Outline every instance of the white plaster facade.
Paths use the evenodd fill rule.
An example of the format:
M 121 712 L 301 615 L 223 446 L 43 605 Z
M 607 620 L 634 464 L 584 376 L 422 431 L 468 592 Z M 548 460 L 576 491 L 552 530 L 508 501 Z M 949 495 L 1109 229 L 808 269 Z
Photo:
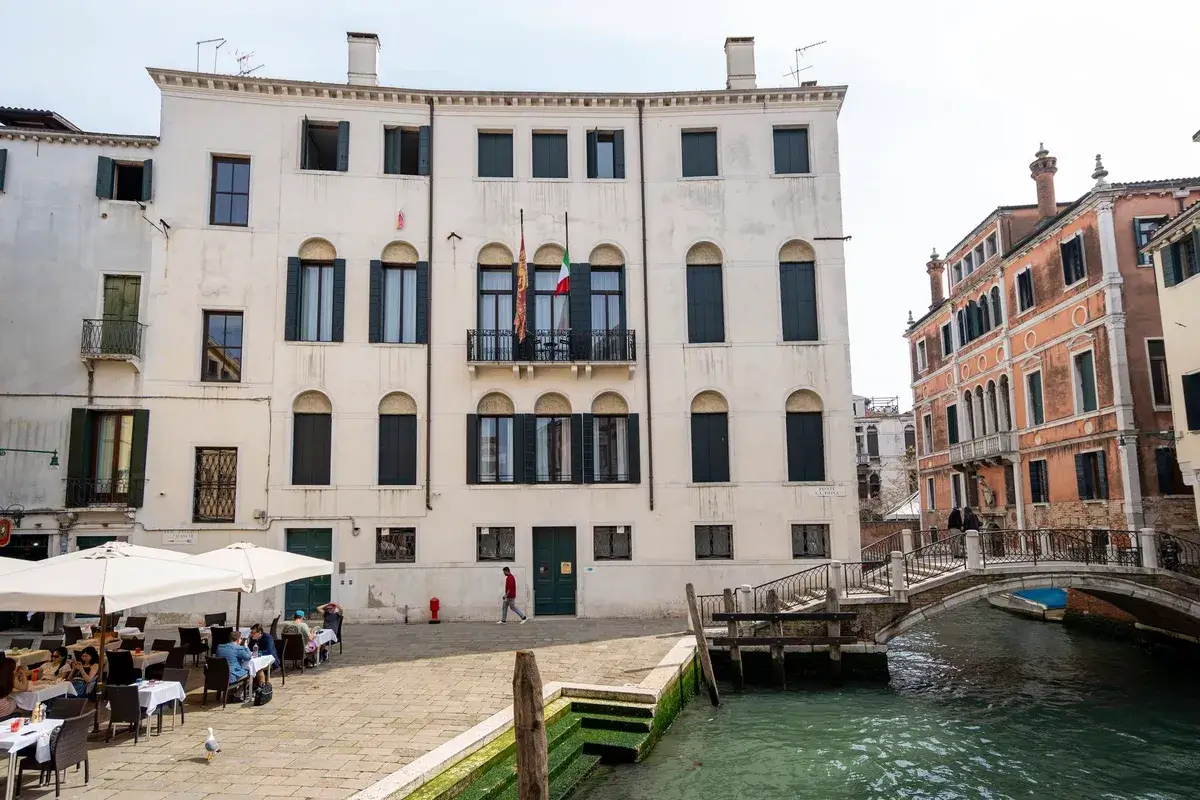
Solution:
M 495 617 L 502 586 L 501 563 L 476 561 L 477 526 L 515 526 L 519 603 L 533 605 L 532 530 L 539 525 L 575 527 L 576 613 L 581 616 L 646 616 L 682 613 L 685 581 L 702 593 L 781 577 L 813 562 L 793 559 L 790 523 L 829 524 L 831 558 L 851 558 L 858 546 L 837 122 L 844 86 L 635 95 L 424 92 L 373 87 L 357 68 L 355 86 L 149 70 L 162 92 L 161 141 L 155 152 L 155 215 L 170 226 L 153 250 L 141 406 L 151 412 L 145 503 L 137 512 L 133 541 L 159 546 L 185 537 L 196 552 L 242 539 L 282 549 L 288 528 L 332 529 L 333 595 L 353 620 L 419 618 L 435 595 L 449 619 Z M 581 263 L 598 245 L 614 245 L 625 262 L 627 325 L 637 335 L 634 367 L 468 367 L 466 333 L 477 326 L 477 263 L 486 245 L 498 243 L 518 253 L 522 209 L 529 260 L 543 243 L 564 244 L 563 213 L 570 213 L 570 260 Z M 641 419 L 641 483 L 630 485 L 467 485 L 466 421 L 484 395 L 495 392 L 510 397 L 517 413 L 533 413 L 536 400 L 550 391 L 566 397 L 573 413 L 587 412 L 602 393 L 616 392 Z M 429 345 L 368 343 L 368 264 L 396 240 L 409 244 L 429 266 Z M 344 342 L 306 343 L 284 341 L 287 262 L 309 239 L 327 240 L 346 263 Z M 688 345 L 684 256 L 701 242 L 713 242 L 722 252 L 725 343 Z M 330 486 L 291 486 L 293 403 L 310 390 L 322 392 L 333 409 Z M 815 253 L 819 340 L 785 344 L 780 319 L 780 249 L 798 239 Z M 411 397 L 417 414 L 417 486 L 380 486 L 376 483 L 379 401 L 395 391 Z M 730 482 L 692 484 L 689 411 L 695 395 L 718 391 L 728 403 Z M 232 524 L 192 524 L 194 447 L 238 448 L 236 518 Z M 799 389 L 816 393 L 823 409 L 825 482 L 788 483 L 784 408 Z M 202 312 L 222 309 L 244 313 L 243 372 L 240 384 L 201 383 Z M 249 225 L 239 228 L 208 225 L 213 155 L 251 158 Z M 428 176 L 383 175 L 383 128 L 432 124 L 432 199 Z M 349 123 L 349 157 L 346 171 L 314 172 L 298 168 L 304 117 Z M 624 130 L 626 179 L 586 180 L 584 136 L 596 127 Z M 695 128 L 718 131 L 719 178 L 680 178 L 680 131 Z M 568 133 L 570 178 L 531 179 L 530 135 L 535 129 Z M 808 128 L 811 174 L 779 177 L 773 172 L 772 126 Z M 477 134 L 481 131 L 513 131 L 514 179 L 476 178 Z M 415 563 L 376 564 L 376 528 L 416 527 Z M 696 560 L 694 524 L 733 524 L 733 559 Z M 593 525 L 632 526 L 629 561 L 594 561 Z M 231 609 L 232 599 L 200 596 L 153 608 L 153 612 Z M 244 618 L 282 608 L 283 588 L 243 600 Z M 639 107 L 645 144 L 645 262 L 643 252 Z
M 887 512 L 911 494 L 906 475 L 911 471 L 915 477 L 916 459 L 907 460 L 908 450 L 915 447 L 916 428 L 913 411 L 899 412 L 898 398 L 873 398 L 855 395 L 853 399 L 854 421 L 855 453 L 859 476 L 859 495 L 861 508 L 868 513 Z M 877 478 L 882 503 L 871 500 L 872 475 Z M 863 498 L 864 488 L 869 495 Z

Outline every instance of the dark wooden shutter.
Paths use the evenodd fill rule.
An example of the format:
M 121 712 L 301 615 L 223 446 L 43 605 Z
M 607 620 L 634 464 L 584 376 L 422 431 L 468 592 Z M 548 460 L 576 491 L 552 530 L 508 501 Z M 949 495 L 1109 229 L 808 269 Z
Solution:
M 91 412 L 84 408 L 73 408 L 71 414 L 70 434 L 67 456 L 67 479 L 65 504 L 67 508 L 79 508 L 87 505 L 88 491 L 88 482 L 91 476 L 91 451 L 93 416 Z
M 0 191 L 4 191 L 7 155 L 7 149 L 0 148 Z
M 582 420 L 582 451 L 583 483 L 595 483 L 595 464 L 594 460 L 595 444 L 594 432 L 595 428 L 594 415 L 590 413 L 581 414 Z
M 336 166 L 337 171 L 348 171 L 349 135 L 349 131 L 350 125 L 348 121 L 338 121 L 337 157 Z
M 952 445 L 957 444 L 959 440 L 958 429 L 957 406 L 949 406 L 947 409 L 947 428 L 948 444 Z
M 822 412 L 789 412 L 786 416 L 786 432 L 789 481 L 821 481 L 825 479 Z
M 727 413 L 711 414 L 713 419 L 710 423 L 710 454 L 712 458 L 712 469 L 711 474 L 713 482 L 726 482 L 730 481 L 729 456 L 728 425 Z
M 344 342 L 345 294 L 345 269 L 346 263 L 344 259 L 334 259 L 333 264 L 333 281 L 332 320 L 332 335 L 331 340 L 335 342 Z
M 1189 431 L 1200 431 L 1200 372 L 1182 376 L 1182 383 L 1184 398 L 1186 423 Z
M 429 125 L 423 125 L 418 128 L 418 175 L 431 175 L 431 129 Z
M 632 352 L 628 352 L 628 341 L 629 337 L 625 335 L 627 330 L 626 273 L 626 268 L 624 264 L 618 271 L 619 291 L 619 320 L 618 331 L 621 336 L 621 340 L 618 346 L 619 352 L 626 360 L 633 360 L 636 355 Z M 608 346 L 612 348 L 612 342 Z
M 589 436 L 591 432 L 585 429 L 582 414 L 573 414 L 570 418 L 571 444 L 571 483 L 577 483 L 592 482 L 584 480 L 584 439 Z
M 788 131 L 781 129 L 775 129 L 773 133 L 774 165 L 774 170 L 776 174 L 786 174 L 792 172 L 789 144 L 787 135 Z
M 1074 458 L 1077 481 L 1077 491 L 1079 499 L 1083 500 L 1088 499 L 1094 499 L 1095 495 L 1091 485 L 1090 474 L 1088 473 L 1085 454 L 1076 454 Z
M 597 178 L 598 174 L 597 161 L 597 132 L 594 130 L 586 132 L 586 160 L 587 178 L 592 179 Z
M 724 341 L 723 311 L 723 293 L 721 281 L 721 267 L 717 265 L 689 265 L 687 269 L 686 285 L 689 343 L 707 343 Z
M 1004 468 L 1005 491 L 1006 505 L 1012 507 L 1016 507 L 1016 487 L 1015 470 L 1013 464 L 1007 463 Z
M 295 413 L 293 423 L 293 450 L 292 483 L 296 485 L 329 485 L 331 473 L 331 415 L 324 413 Z
M 1172 494 L 1174 487 L 1171 465 L 1171 452 L 1169 448 L 1161 447 L 1155 449 L 1155 454 L 1157 481 L 1159 494 L 1164 495 Z
M 385 128 L 384 133 L 384 174 L 399 174 L 400 170 L 401 128 Z
M 376 343 L 383 341 L 383 270 L 381 260 L 371 260 L 369 267 L 369 342 Z
M 780 266 L 781 300 L 783 339 L 787 341 L 816 341 L 818 336 L 817 308 L 815 286 L 815 266 L 813 262 L 782 262 Z
M 641 483 L 640 458 L 640 426 L 638 414 L 630 414 L 627 418 L 627 445 L 628 449 L 627 460 L 630 483 Z
M 415 325 L 416 343 L 427 344 L 429 339 L 429 308 L 430 304 L 429 283 L 429 263 L 425 261 L 418 261 L 416 267 L 416 277 L 415 286 L 416 290 L 415 307 L 416 321 Z
M 129 506 L 137 508 L 141 507 L 144 503 L 147 463 L 148 430 L 150 411 L 143 409 L 132 411 L 133 421 L 132 441 L 129 468 Z
M 709 482 L 711 471 L 710 467 L 709 442 L 708 430 L 706 421 L 707 415 L 694 413 L 690 417 L 691 439 L 692 476 L 692 483 Z
M 111 199 L 113 194 L 114 174 L 113 163 L 112 159 L 99 155 L 97 164 L 96 193 L 97 198 Z
M 514 415 L 513 437 L 515 444 L 516 457 L 520 459 L 514 470 L 514 482 L 536 483 L 538 478 L 537 450 L 536 446 L 537 420 L 536 415 Z
M 726 413 L 694 413 L 691 418 L 693 454 L 693 482 L 729 482 L 728 436 L 728 422 Z
M 379 416 L 379 485 L 416 485 L 416 472 L 417 450 L 416 442 L 417 428 L 417 417 L 411 414 L 395 415 L 389 414 Z
M 479 484 L 479 433 L 478 416 L 474 414 L 467 414 L 466 419 L 466 484 Z
M 613 145 L 614 173 L 614 179 L 624 179 L 626 170 L 624 146 L 624 130 L 618 130 L 613 133 L 614 140 Z
M 301 262 L 298 257 L 288 257 L 287 262 L 286 289 L 285 300 L 285 329 L 284 333 L 285 341 L 299 341 L 299 301 Z
M 569 312 L 573 346 L 573 359 L 583 361 L 590 360 L 592 337 L 590 263 L 570 263 L 569 300 Z
M 1100 451 L 1096 453 L 1097 465 L 1098 487 L 1099 499 L 1107 499 L 1109 495 L 1108 490 L 1107 456 L 1105 451 Z
M 795 482 L 803 480 L 804 466 L 802 449 L 803 445 L 803 423 L 799 413 L 789 412 L 786 416 L 785 430 L 786 438 L 788 481 Z M 778 134 L 776 137 L 777 153 L 778 158 Z
M 1028 468 L 1030 483 L 1030 502 L 1036 503 L 1040 502 L 1044 502 L 1044 494 L 1045 490 L 1041 480 L 1041 476 L 1037 461 L 1030 461 Z
M 152 159 L 147 159 L 143 162 L 142 183 L 140 196 L 141 202 L 151 202 L 153 194 L 153 163 Z
M 300 155 L 300 169 L 304 170 L 313 168 L 308 162 L 309 142 L 309 120 L 305 114 L 302 121 Z
M 482 177 L 495 176 L 495 148 L 493 144 L 493 135 L 480 132 L 477 136 L 477 176 Z

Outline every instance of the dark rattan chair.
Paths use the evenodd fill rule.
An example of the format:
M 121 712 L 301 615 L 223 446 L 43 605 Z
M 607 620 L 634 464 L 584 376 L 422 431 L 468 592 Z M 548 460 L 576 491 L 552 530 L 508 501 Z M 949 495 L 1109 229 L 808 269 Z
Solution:
M 63 640 L 59 638 L 48 639 L 42 638 L 39 644 L 39 649 L 47 650 L 52 653 L 59 647 L 63 646 Z
M 185 668 L 180 669 L 176 668 L 168 668 L 163 671 L 162 681 L 171 681 L 180 683 L 186 696 L 188 689 L 188 684 L 190 677 L 190 671 Z M 185 723 L 184 701 L 177 700 L 170 703 L 179 710 L 181 724 Z
M 154 638 L 152 642 L 151 650 L 155 652 L 170 652 L 176 647 L 176 643 L 174 639 L 169 640 L 165 639 L 160 639 Z
M 111 740 L 114 725 L 125 724 L 131 725 L 135 746 L 139 740 L 141 724 L 148 716 L 140 704 L 138 687 L 133 685 L 125 686 L 112 685 L 106 687 L 110 707 L 107 732 L 105 739 L 106 743 Z
M 284 685 L 286 684 L 286 665 L 290 660 L 294 669 L 298 664 L 301 674 L 304 670 L 304 660 L 306 656 L 306 643 L 302 633 L 284 633 L 277 642 L 277 648 L 279 656 L 281 675 Z
M 144 650 L 145 644 L 145 637 L 127 637 L 122 639 L 120 649 L 127 651 Z
M 78 716 L 65 719 L 53 743 L 50 761 L 39 763 L 34 755 L 26 755 L 21 761 L 15 784 L 16 796 L 20 795 L 21 779 L 26 768 L 38 771 L 40 776 L 39 785 L 47 781 L 50 773 L 54 773 L 55 797 L 60 797 L 62 775 L 68 768 L 83 763 L 84 784 L 88 784 L 90 777 L 87 743 L 87 736 L 92 721 L 89 716 Z M 133 698 L 136 703 L 136 690 Z
M 64 626 L 64 645 L 69 647 L 84 638 L 81 626 Z
M 342 626 L 344 619 L 342 614 L 338 613 L 325 616 L 323 620 L 323 627 L 332 629 L 337 637 L 337 643 L 339 646 L 339 654 L 343 653 L 342 644 Z
M 277 628 L 280 619 L 280 615 L 277 615 L 271 623 L 270 627 L 269 632 L 273 641 L 278 641 Z
M 105 682 L 106 686 L 122 686 L 132 684 L 140 677 L 140 673 L 133 665 L 132 652 L 125 650 L 109 651 L 106 655 L 106 661 L 108 665 L 107 676 Z
M 208 657 L 206 661 L 206 665 L 202 704 L 207 706 L 207 696 L 209 691 L 217 692 L 222 700 L 222 707 L 226 708 L 229 691 L 239 686 L 246 690 L 251 676 L 246 675 L 230 684 L 229 662 L 225 659 Z
M 34 640 L 31 638 L 12 638 L 8 649 L 32 649 Z
M 145 616 L 141 616 L 135 617 L 131 616 L 126 618 L 124 627 L 132 628 L 136 628 L 144 634 L 145 632 L 148 618 Z
M 210 629 L 210 654 L 215 655 L 217 648 L 221 645 L 230 641 L 233 630 L 231 627 L 215 626 Z
M 47 719 L 68 719 L 83 715 L 88 699 L 81 697 L 59 697 L 50 701 L 47 713 Z
M 208 654 L 208 650 L 205 644 L 198 628 L 189 628 L 179 627 L 180 640 L 180 644 L 185 650 L 186 654 L 193 656 L 193 664 L 198 664 L 198 660 L 199 656 Z
M 223 612 L 222 613 L 210 614 L 205 614 L 204 617 L 205 625 L 209 627 L 226 625 L 227 614 Z

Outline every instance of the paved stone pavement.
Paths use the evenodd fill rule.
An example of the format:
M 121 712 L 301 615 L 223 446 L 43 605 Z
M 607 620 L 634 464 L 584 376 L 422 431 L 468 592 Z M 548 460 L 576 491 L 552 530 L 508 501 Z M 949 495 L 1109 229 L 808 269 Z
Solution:
M 286 686 L 276 675 L 274 700 L 266 707 L 230 706 L 223 710 L 210 693 L 208 709 L 200 708 L 201 670 L 193 670 L 185 724 L 172 731 L 166 718 L 163 733 L 133 744 L 132 736 L 124 733 L 105 746 L 102 732 L 90 745 L 91 782 L 85 789 L 81 772 L 68 771 L 62 797 L 83 800 L 214 800 L 233 796 L 346 798 L 509 705 L 514 649 L 534 648 L 543 682 L 568 681 L 617 685 L 638 684 L 685 632 L 683 620 L 556 620 L 543 618 L 526 624 L 450 623 L 439 625 L 349 625 L 344 629 L 345 652 L 315 670 L 289 671 Z M 209 726 L 213 727 L 223 750 L 210 764 L 205 762 L 203 744 Z M 21 798 L 53 797 L 53 789 L 36 788 L 36 778 L 26 775 Z

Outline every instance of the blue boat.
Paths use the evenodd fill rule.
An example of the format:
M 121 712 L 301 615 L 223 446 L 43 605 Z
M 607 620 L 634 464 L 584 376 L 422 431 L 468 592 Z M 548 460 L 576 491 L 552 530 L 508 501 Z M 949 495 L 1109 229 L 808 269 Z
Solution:
M 1066 589 L 1050 588 L 1038 588 L 996 595 L 988 598 L 988 602 L 993 606 L 1012 613 L 1045 621 L 1061 622 L 1067 605 L 1067 593 Z

